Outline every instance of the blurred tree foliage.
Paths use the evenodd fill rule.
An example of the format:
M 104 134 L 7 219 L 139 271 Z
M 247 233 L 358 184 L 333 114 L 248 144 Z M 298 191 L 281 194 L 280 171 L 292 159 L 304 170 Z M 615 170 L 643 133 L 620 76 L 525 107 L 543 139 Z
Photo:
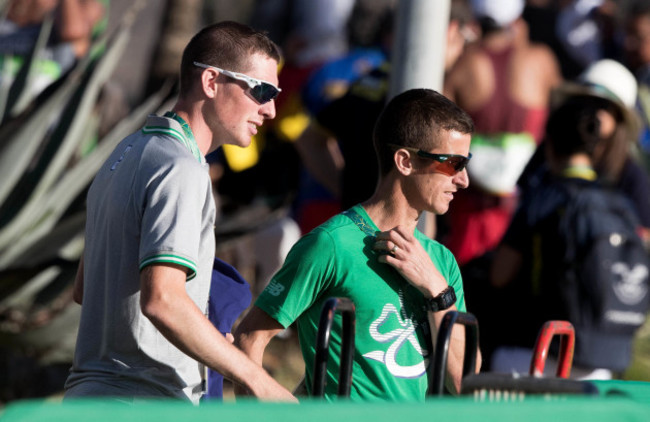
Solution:
M 97 170 L 120 140 L 139 127 L 148 114 L 156 111 L 171 94 L 171 83 L 166 84 L 133 108 L 128 115 L 108 125 L 101 121 L 107 116 L 102 99 L 105 87 L 129 43 L 134 20 L 146 0 L 135 0 L 116 28 L 99 36 L 94 42 L 91 52 L 44 90 L 36 94 L 30 89 L 38 71 L 38 59 L 51 30 L 51 21 L 43 23 L 40 35 L 29 57 L 25 57 L 14 79 L 2 78 L 0 84 L 0 371 L 0 403 L 19 398 L 47 395 L 50 378 L 59 380 L 69 367 L 71 348 L 76 338 L 79 307 L 72 302 L 71 291 L 77 264 L 83 248 L 83 233 L 85 222 L 85 193 Z M 99 131 L 100 123 L 108 127 L 107 131 Z

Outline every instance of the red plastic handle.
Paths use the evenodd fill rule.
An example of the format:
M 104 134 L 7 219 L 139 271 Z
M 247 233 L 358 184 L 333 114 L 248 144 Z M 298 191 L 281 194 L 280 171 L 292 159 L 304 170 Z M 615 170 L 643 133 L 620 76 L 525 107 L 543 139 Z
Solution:
M 560 352 L 559 360 L 556 375 L 561 378 L 569 378 L 573 361 L 575 342 L 575 331 L 573 326 L 569 321 L 553 320 L 545 323 L 539 333 L 536 343 L 530 369 L 530 375 L 541 377 L 544 373 L 544 369 L 550 345 L 552 340 L 555 335 L 561 335 Z

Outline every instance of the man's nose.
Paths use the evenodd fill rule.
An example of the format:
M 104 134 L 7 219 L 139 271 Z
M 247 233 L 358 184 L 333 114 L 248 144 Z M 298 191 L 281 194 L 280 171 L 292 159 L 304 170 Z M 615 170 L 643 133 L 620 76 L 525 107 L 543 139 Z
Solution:
M 275 100 L 272 100 L 262 105 L 260 112 L 265 118 L 266 119 L 274 119 L 276 115 Z
M 464 168 L 464 169 L 456 174 L 454 178 L 454 183 L 460 188 L 467 188 L 469 185 L 469 176 L 466 168 Z

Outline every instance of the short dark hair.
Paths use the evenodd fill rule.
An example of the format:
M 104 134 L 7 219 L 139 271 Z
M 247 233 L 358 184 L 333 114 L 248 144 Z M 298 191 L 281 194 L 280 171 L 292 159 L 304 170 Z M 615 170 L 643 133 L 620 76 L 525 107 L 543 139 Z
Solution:
M 183 53 L 180 72 L 181 92 L 188 90 L 197 76 L 203 70 L 193 65 L 194 61 L 233 71 L 244 72 L 249 69 L 251 56 L 258 52 L 280 63 L 281 57 L 280 49 L 264 32 L 258 31 L 246 25 L 231 21 L 224 21 L 205 27 L 190 40 Z
M 374 128 L 373 141 L 378 160 L 380 175 L 386 175 L 393 167 L 393 158 L 394 150 L 389 144 L 426 150 L 433 149 L 439 145 L 438 136 L 441 130 L 449 131 L 453 130 L 466 134 L 471 134 L 474 130 L 474 125 L 470 116 L 453 102 L 436 91 L 429 89 L 410 89 L 396 96 L 387 104 L 377 120 Z

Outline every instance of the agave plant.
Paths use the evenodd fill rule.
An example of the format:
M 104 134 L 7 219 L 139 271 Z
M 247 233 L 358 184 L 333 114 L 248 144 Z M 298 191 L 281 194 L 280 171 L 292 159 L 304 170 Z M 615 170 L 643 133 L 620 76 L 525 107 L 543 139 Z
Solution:
M 33 79 L 35 61 L 49 34 L 52 22 L 46 22 L 30 57 L 25 59 L 22 67 L 11 84 L 0 83 L 0 237 L 0 372 L 10 374 L 13 368 L 2 357 L 28 351 L 37 359 L 51 352 L 59 341 L 76 337 L 78 306 L 71 306 L 71 292 L 77 262 L 82 250 L 85 219 L 84 197 L 86 191 L 96 171 L 121 139 L 138 128 L 149 113 L 156 111 L 170 94 L 170 84 L 145 100 L 97 141 L 97 146 L 87 154 L 79 155 L 80 147 L 96 135 L 100 117 L 97 105 L 101 90 L 111 75 L 129 42 L 130 30 L 136 13 L 141 9 L 143 1 L 136 1 L 115 30 L 102 36 L 95 41 L 91 51 L 102 53 L 88 55 L 77 63 L 75 67 L 35 97 L 29 94 L 30 83 Z M 0 403 L 17 395 L 9 391 L 11 379 L 8 375 L 0 385 Z

